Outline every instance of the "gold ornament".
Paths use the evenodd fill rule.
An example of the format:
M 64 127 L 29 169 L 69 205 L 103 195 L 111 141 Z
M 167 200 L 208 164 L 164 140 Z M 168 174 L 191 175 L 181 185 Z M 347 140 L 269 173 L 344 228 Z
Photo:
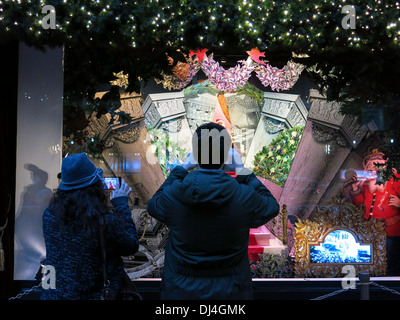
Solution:
M 118 78 L 115 80 L 110 81 L 111 85 L 116 85 L 122 88 L 125 87 L 126 89 L 129 84 L 128 78 L 129 74 L 124 75 L 122 70 L 118 73 L 113 73 L 114 76 Z
M 368 220 L 364 219 L 365 208 L 358 208 L 343 197 L 338 197 L 331 200 L 331 202 L 326 206 L 316 209 L 313 220 L 304 220 L 300 219 L 295 225 L 295 261 L 296 277 L 343 277 L 342 270 L 343 266 L 347 265 L 351 265 L 355 267 L 357 273 L 362 272 L 367 272 L 372 276 L 384 276 L 386 272 L 387 261 L 386 260 L 386 241 L 385 222 L 375 219 Z M 359 244 L 371 246 L 371 262 L 367 263 L 311 263 L 310 252 L 310 246 L 318 246 L 324 242 L 327 235 L 336 230 L 342 230 L 350 232 L 356 239 Z

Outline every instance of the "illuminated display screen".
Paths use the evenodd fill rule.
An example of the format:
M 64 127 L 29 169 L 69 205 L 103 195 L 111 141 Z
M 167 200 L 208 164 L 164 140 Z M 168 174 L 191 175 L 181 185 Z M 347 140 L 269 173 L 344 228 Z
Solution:
M 103 180 L 104 188 L 108 190 L 115 190 L 118 186 L 119 188 L 120 182 L 118 177 L 104 177 Z
M 371 249 L 371 245 L 362 245 L 357 242 L 354 236 L 350 232 L 342 230 L 337 230 L 330 233 L 326 236 L 325 241 L 318 246 L 310 246 L 310 262 L 313 263 L 372 263 Z

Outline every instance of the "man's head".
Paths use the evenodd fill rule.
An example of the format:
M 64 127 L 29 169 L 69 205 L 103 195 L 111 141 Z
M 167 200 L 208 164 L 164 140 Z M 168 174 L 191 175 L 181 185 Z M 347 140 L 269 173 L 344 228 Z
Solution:
M 193 154 L 194 160 L 198 163 L 200 168 L 205 169 L 220 169 L 227 159 L 229 151 L 232 145 L 231 137 L 224 127 L 216 123 L 207 123 L 198 127 L 195 132 L 192 139 Z
M 371 171 L 375 171 L 379 169 L 376 164 L 385 164 L 387 161 L 384 154 L 383 153 L 378 151 L 378 149 L 375 149 L 364 158 L 363 163 L 364 170 Z

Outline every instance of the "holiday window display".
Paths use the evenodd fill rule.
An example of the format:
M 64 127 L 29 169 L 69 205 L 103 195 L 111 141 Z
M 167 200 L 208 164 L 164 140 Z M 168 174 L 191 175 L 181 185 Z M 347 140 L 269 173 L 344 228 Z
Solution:
M 242 3 L 240 8 L 242 9 L 240 15 L 236 17 L 234 23 L 232 20 L 232 26 L 234 26 L 235 30 L 234 34 L 238 37 L 242 37 L 242 40 L 247 39 L 249 35 L 252 38 L 250 42 L 256 42 L 258 36 L 262 34 L 266 35 L 268 39 L 263 39 L 264 42 L 269 43 L 267 40 L 273 40 L 282 38 L 284 42 L 289 43 L 293 43 L 296 47 L 307 48 L 307 52 L 311 54 L 318 54 L 319 50 L 321 53 L 318 57 L 324 56 L 323 62 L 327 62 L 327 64 L 321 63 L 321 70 L 318 70 L 322 75 L 330 73 L 333 70 L 332 75 L 329 74 L 327 81 L 328 82 L 324 82 L 324 85 L 328 84 L 334 84 L 329 88 L 330 92 L 329 96 L 338 97 L 339 94 L 335 95 L 335 93 L 340 93 L 343 88 L 347 88 L 346 92 L 350 92 L 350 101 L 354 97 L 362 97 L 361 101 L 355 101 L 354 105 L 358 104 L 358 108 L 366 105 L 365 101 L 368 101 L 368 104 L 372 105 L 377 102 L 374 100 L 370 103 L 369 99 L 372 97 L 379 97 L 378 99 L 388 96 L 390 101 L 390 94 L 385 94 L 386 92 L 390 92 L 390 90 L 382 90 L 382 88 L 392 88 L 389 83 L 396 83 L 396 81 L 392 81 L 392 77 L 380 77 L 376 76 L 377 69 L 375 68 L 374 72 L 365 72 L 365 68 L 360 68 L 356 61 L 363 61 L 360 63 L 364 64 L 363 60 L 364 61 L 377 61 L 382 62 L 382 60 L 386 60 L 384 65 L 391 66 L 392 64 L 394 58 L 395 60 L 395 55 L 386 55 L 386 48 L 381 48 L 378 53 L 374 52 L 372 53 L 367 50 L 363 50 L 369 47 L 368 43 L 376 43 L 376 41 L 369 39 L 361 37 L 361 42 L 356 31 L 356 36 L 352 35 L 351 37 L 342 37 L 347 31 L 341 28 L 337 28 L 335 32 L 331 32 L 330 28 L 325 30 L 323 26 L 326 25 L 323 23 L 319 24 L 322 28 L 309 28 L 307 33 L 305 34 L 292 33 L 292 30 L 286 30 L 289 32 L 282 32 L 282 28 L 276 28 L 275 30 L 275 25 L 271 28 L 271 32 L 267 32 L 258 30 L 259 25 L 255 22 L 255 27 L 253 30 L 253 22 L 246 21 L 249 26 L 251 26 L 250 30 L 246 27 L 241 30 L 238 29 L 243 27 L 236 23 L 242 21 L 243 15 L 248 15 L 246 14 L 251 13 L 254 18 L 254 14 L 258 15 L 255 11 L 251 11 L 255 7 L 251 8 L 252 4 L 250 3 Z M 179 39 L 183 41 L 184 30 L 190 30 L 187 25 L 181 26 L 179 24 L 185 21 L 178 21 L 173 17 L 191 16 L 187 14 L 179 15 L 165 15 L 173 18 L 171 20 L 167 18 L 166 20 L 157 15 L 157 17 L 152 21 L 144 19 L 144 25 L 140 24 L 149 32 L 142 32 L 143 29 L 138 27 L 138 21 L 133 17 L 137 14 L 133 14 L 133 15 L 129 17 L 130 21 L 134 24 L 131 24 L 132 28 L 124 28 L 125 32 L 119 35 L 112 35 L 112 39 L 108 39 L 111 41 L 100 41 L 108 44 L 115 49 L 115 43 L 123 41 L 115 41 L 115 37 L 121 39 L 127 32 L 129 41 L 132 41 L 132 46 L 135 47 L 135 42 L 137 39 L 138 34 L 135 30 L 139 31 L 143 35 L 148 39 L 155 39 L 160 40 L 160 37 L 148 37 L 145 35 L 151 34 L 151 31 L 155 32 L 159 35 L 165 34 L 165 35 L 169 34 L 169 28 L 167 33 L 165 27 L 171 28 L 171 25 L 178 26 L 181 28 L 175 28 L 178 32 L 182 32 L 176 37 L 174 33 L 175 40 Z M 31 19 L 36 21 L 34 24 L 30 23 L 21 23 L 16 17 L 16 20 L 6 22 L 6 27 L 6 31 L 10 32 L 14 32 L 14 28 L 7 26 L 7 24 L 12 25 L 20 25 L 21 27 L 19 31 L 23 32 L 29 28 L 33 27 L 33 31 L 31 30 L 27 32 L 33 37 L 38 40 L 42 45 L 44 38 L 41 36 L 45 34 L 42 32 L 43 26 L 37 21 L 40 21 L 40 7 L 38 11 L 31 7 L 30 13 Z M 287 21 L 292 21 L 293 18 L 303 24 L 304 18 L 304 14 L 305 10 L 295 10 L 301 8 L 305 5 L 302 4 L 298 7 L 294 8 L 289 6 L 290 2 L 284 4 L 284 10 L 279 10 L 282 8 L 279 6 L 275 8 L 268 8 L 268 5 L 260 5 L 264 8 L 259 13 L 263 12 L 263 16 L 265 16 L 265 12 L 270 15 L 277 13 L 281 17 L 289 20 Z M 93 36 L 95 40 L 98 32 L 94 31 L 102 28 L 93 28 L 92 23 L 93 23 L 91 11 L 88 10 L 90 9 L 87 4 L 76 10 L 72 10 L 74 8 L 66 6 L 66 12 L 71 11 L 75 11 L 74 17 L 79 20 L 83 20 L 83 25 L 87 24 L 88 30 L 92 25 L 91 31 L 86 35 L 86 39 L 89 43 L 89 36 L 91 42 Z M 328 188 L 326 191 L 320 188 L 316 188 L 316 184 L 318 187 L 322 187 L 324 188 L 327 183 L 325 181 L 319 186 L 316 181 L 318 180 L 313 178 L 307 186 L 305 197 L 315 198 L 314 202 L 310 204 L 307 203 L 307 205 L 314 206 L 327 198 L 326 194 L 335 192 L 334 188 Z M 350 48 L 350 53 L 354 53 L 352 49 L 356 50 L 355 54 L 357 55 L 361 54 L 368 59 L 332 59 L 332 54 L 332 50 L 321 50 L 321 39 L 329 39 L 333 41 L 325 41 L 334 45 L 329 47 L 336 49 L 342 47 L 347 49 L 341 52 L 341 57 L 348 56 L 349 51 L 346 50 Z M 359 24 L 367 28 L 371 27 L 371 25 L 368 26 L 368 22 L 372 19 L 376 20 L 377 16 L 381 13 L 383 13 L 379 11 L 386 10 L 394 11 L 398 10 L 398 5 L 392 4 L 394 5 L 389 5 L 389 10 L 387 4 L 385 9 L 382 5 L 375 8 L 375 13 L 362 15 L 363 21 Z M 64 19 L 60 19 L 62 26 L 57 25 L 57 31 L 64 35 L 69 37 L 71 42 L 71 39 L 81 39 L 81 37 L 75 37 L 68 34 L 70 31 L 74 32 L 73 28 L 66 28 L 70 21 L 70 19 Z M 397 34 L 398 28 L 394 28 L 392 23 L 384 21 L 383 29 L 387 29 L 388 36 L 392 41 L 387 42 L 391 44 L 398 41 L 397 37 L 393 36 Z M 325 139 L 327 135 L 328 136 L 332 136 L 328 132 L 327 128 L 321 128 L 320 124 L 313 123 L 312 128 L 313 133 L 318 133 L 319 138 Z M 90 149 L 90 153 L 91 152 L 99 154 L 103 150 L 102 141 L 100 137 L 95 136 L 90 138 L 90 141 L 93 142 L 95 149 Z M 340 13 L 337 8 L 333 7 L 329 4 L 318 8 L 319 12 L 328 12 L 328 15 L 333 13 L 340 17 Z M 177 66 L 176 73 L 180 78 L 184 78 L 187 73 L 187 66 L 178 63 Z M 212 31 L 209 33 L 216 33 L 219 28 L 223 34 L 225 32 L 226 28 L 220 28 L 220 23 L 214 23 L 210 25 L 209 29 L 207 24 L 205 29 Z M 205 16 L 204 22 L 209 18 L 214 19 L 217 15 L 217 22 L 219 19 L 218 14 L 214 14 L 220 12 L 219 6 L 215 6 L 209 14 Z M 121 18 L 122 16 L 116 18 L 115 14 L 112 10 L 108 10 L 104 9 L 107 13 L 102 18 L 103 23 L 109 19 L 113 20 Z M 114 55 L 110 55 L 110 59 L 108 61 L 104 59 L 104 54 L 99 56 L 103 58 L 98 59 L 103 67 L 108 65 L 108 69 L 111 63 L 106 63 L 112 60 L 117 60 Z M 333 145 L 327 143 L 322 144 L 325 148 L 325 152 L 333 154 L 336 152 L 335 148 L 338 145 Z M 7 16 L 7 11 L 13 10 L 17 12 L 24 9 L 17 5 L 11 5 L 9 9 L 5 8 L 4 16 Z M 83 73 L 86 74 L 88 73 L 86 69 L 81 68 L 82 63 L 83 59 L 75 59 L 71 58 L 66 61 L 74 61 L 80 65 L 78 69 L 82 69 Z M 382 85 L 380 90 L 384 92 L 375 93 L 376 84 L 382 81 L 382 78 L 386 79 L 385 85 Z M 354 79 L 362 79 L 363 82 L 371 85 L 361 86 L 355 85 L 353 86 L 350 84 L 355 82 Z M 79 56 L 82 52 L 72 45 L 67 47 L 69 47 L 69 55 L 72 52 L 78 52 L 75 56 Z M 325 21 L 326 15 L 317 15 L 309 20 L 321 19 L 321 21 Z M 341 60 L 346 60 L 348 65 L 343 66 L 339 66 L 335 69 L 336 63 L 340 63 Z M 163 12 L 166 6 L 163 5 L 156 6 L 156 11 Z M 301 41 L 296 41 L 292 42 L 292 36 L 299 39 L 305 39 L 305 42 Z M 371 80 L 371 74 L 374 81 L 369 81 L 365 81 L 365 75 L 369 75 L 369 79 Z M 170 41 L 170 38 L 164 38 L 162 35 L 161 42 L 165 42 Z M 75 137 L 77 138 L 76 142 L 81 144 L 85 139 L 79 139 L 79 137 Z M 189 5 L 185 10 L 190 10 L 186 12 L 193 10 L 197 10 L 197 8 L 191 9 Z M 337 78 L 341 79 L 337 81 L 340 85 L 334 85 L 336 80 L 331 80 Z M 136 127 L 132 130 L 134 138 L 136 136 Z M 301 185 L 297 184 L 293 189 L 293 191 L 297 187 L 302 190 Z M 299 175 L 294 175 L 293 173 L 289 180 L 293 178 L 299 177 Z M 78 76 L 75 76 L 75 79 L 79 79 L 79 77 L 83 74 L 78 72 Z M 330 178 L 332 172 L 336 171 L 333 169 L 328 171 Z M 138 8 L 130 8 L 134 10 L 136 9 L 140 10 L 143 8 L 139 6 Z M 381 66 L 381 63 L 372 64 L 370 65 Z M 378 55 L 379 55 L 385 58 L 380 61 Z M 14 14 L 13 17 L 21 16 L 25 16 L 23 15 Z M 337 43 L 342 44 L 347 44 L 349 45 L 338 46 Z M 330 10 L 326 11 L 327 6 L 331 6 Z M 123 167 L 126 165 L 126 161 L 120 166 Z M 386 70 L 389 68 L 384 68 L 378 67 L 382 70 Z M 376 26 L 383 27 L 379 22 Z M 333 136 L 337 137 L 336 132 L 333 132 Z M 308 217 L 309 210 L 304 214 Z M 53 39 L 60 39 L 64 37 L 56 37 Z M 347 108 L 347 112 L 352 113 L 352 111 Z M 146 28 L 147 23 L 150 25 L 150 28 Z M 104 72 L 103 68 L 96 68 L 103 71 L 100 72 Z M 232 12 L 236 12 L 238 10 L 229 10 Z M 314 20 L 310 23 L 316 25 Z M 121 51 L 115 50 L 113 51 L 118 53 Z M 349 63 L 354 65 L 349 67 L 348 69 Z M 128 55 L 130 60 L 135 61 Z M 354 77 L 354 73 L 358 75 L 357 77 Z M 131 75 L 131 79 L 134 79 L 135 77 Z M 389 156 L 391 162 L 393 157 Z M 307 174 L 306 174 L 301 177 L 307 177 Z M 328 163 L 328 159 L 323 159 Z M 314 191 L 318 195 L 316 196 L 314 195 Z M 199 35 L 200 39 L 204 36 Z M 390 170 L 387 174 L 391 175 Z M 93 66 L 96 66 L 96 63 L 93 63 Z M 356 142 L 357 144 L 359 141 L 357 138 Z M 298 43 L 296 46 L 293 42 Z M 332 183 L 334 178 L 329 182 Z M 323 194 L 323 196 L 319 197 L 320 194 Z M 66 47 L 66 53 L 68 50 L 68 48 Z M 90 57 L 90 53 L 86 57 Z M 142 62 L 144 60 L 137 59 Z M 351 77 L 347 76 L 351 73 Z M 292 209 L 292 205 L 288 207 Z M 335 53 L 338 50 L 333 50 Z M 339 137 L 338 138 L 340 140 L 344 141 Z M 149 24 L 153 24 L 155 26 L 152 26 Z M 98 46 L 95 50 L 100 48 Z M 343 161 L 346 162 L 348 158 Z M 288 194 L 285 193 L 286 198 Z M 395 14 L 390 16 L 396 16 Z M 102 23 L 98 24 L 102 26 Z M 175 45 L 178 42 L 174 42 Z M 391 51 L 394 48 L 390 48 Z M 115 165 L 119 166 L 119 163 Z M 353 168 L 350 165 L 349 168 Z M 93 71 L 96 67 L 91 70 Z M 374 34 L 373 32 L 369 34 Z M 359 88 L 364 88 L 362 90 Z M 370 90 L 372 88 L 375 90 Z M 366 93 L 364 95 L 361 93 Z M 161 25 L 161 28 L 158 26 Z M 79 28 L 76 29 L 79 31 Z M 76 40 L 73 41 L 76 43 Z M 132 64 L 135 66 L 135 63 Z M 241 36 L 245 35 L 245 37 Z M 87 147 L 89 148 L 89 144 Z M 282 20 L 284 19 L 277 19 Z M 351 155 L 347 156 L 350 157 Z
M 222 123 L 232 134 L 235 147 L 241 152 L 244 160 L 251 143 L 261 115 L 261 107 L 263 100 L 263 94 L 248 84 L 243 85 L 237 93 L 222 93 L 211 83 L 204 82 L 199 84 L 196 88 L 188 88 L 183 92 L 160 94 L 149 94 L 146 99 L 141 105 L 143 112 L 138 119 L 135 127 L 139 128 L 138 133 L 141 137 L 145 124 L 149 146 L 144 154 L 153 153 L 163 173 L 163 178 L 167 177 L 172 168 L 183 161 L 183 158 L 190 149 L 190 140 L 193 132 L 197 126 L 205 122 L 213 121 Z M 142 246 L 137 255 L 142 258 L 127 258 L 126 262 L 132 277 L 140 276 L 144 277 L 150 274 L 159 274 L 159 269 L 145 267 L 151 261 L 162 261 L 163 238 L 167 235 L 164 227 L 154 223 L 155 221 L 142 211 L 135 210 L 135 214 L 142 236 Z M 281 254 L 287 247 L 266 228 L 261 228 L 252 232 L 253 243 L 249 243 L 250 259 L 258 261 L 260 253 L 266 253 Z M 104 147 L 102 158 L 108 165 L 111 174 L 118 174 L 117 164 L 127 162 L 129 148 L 126 143 L 134 145 L 140 144 L 142 139 L 137 137 L 134 141 L 119 141 L 113 144 L 111 150 L 108 144 L 103 143 Z M 109 137 L 115 130 L 109 130 L 115 122 L 107 121 L 114 113 L 110 113 L 91 120 L 90 124 L 95 132 L 104 131 L 102 136 L 106 138 L 106 131 Z M 141 203 L 147 202 L 139 188 L 135 196 L 140 198 Z M 119 130 L 124 130 L 133 124 L 120 124 Z M 113 108 L 113 112 L 120 112 L 126 109 Z M 146 262 L 135 266 L 143 257 Z M 123 72 L 115 75 L 122 77 Z M 148 178 L 145 185 L 151 183 Z M 142 270 L 147 270 L 149 274 L 147 274 Z
M 306 269 L 315 264 L 334 263 L 369 263 L 370 270 L 380 269 L 379 274 L 384 274 L 385 262 L 372 258 L 377 250 L 360 241 L 358 231 L 350 231 L 345 228 L 338 234 L 333 231 L 325 238 L 309 247 L 312 254 L 301 259 L 308 259 L 309 264 L 300 266 L 294 262 L 297 256 L 298 227 L 305 218 L 318 225 L 321 221 L 313 221 L 315 213 L 330 202 L 330 195 L 339 193 L 337 176 L 341 170 L 355 163 L 346 160 L 354 156 L 356 150 L 363 147 L 363 141 L 375 135 L 369 129 L 361 126 L 350 116 L 337 116 L 339 105 L 327 102 L 325 97 L 311 90 L 309 99 L 310 105 L 306 107 L 298 95 L 262 91 L 246 83 L 242 86 L 236 86 L 236 92 L 220 91 L 211 78 L 176 92 L 148 95 L 145 101 L 139 99 L 141 112 L 136 121 L 123 122 L 124 111 L 130 117 L 132 113 L 116 107 L 115 100 L 111 100 L 110 115 L 104 114 L 97 118 L 98 122 L 105 116 L 107 125 L 100 126 L 111 137 L 113 132 L 137 129 L 136 139 L 122 141 L 115 137 L 112 149 L 103 148 L 103 158 L 114 165 L 108 168 L 112 175 L 117 163 L 126 163 L 132 148 L 140 151 L 142 167 L 147 160 L 158 173 L 144 177 L 143 172 L 138 171 L 140 178 L 135 180 L 137 192 L 134 196 L 139 199 L 140 206 L 134 206 L 133 214 L 139 226 L 141 237 L 141 248 L 136 257 L 127 257 L 126 262 L 131 277 L 158 277 L 162 271 L 163 251 L 168 230 L 148 216 L 144 206 L 151 194 L 142 192 L 148 185 L 159 186 L 174 166 L 182 162 L 186 153 L 190 151 L 190 141 L 193 131 L 202 123 L 213 121 L 223 124 L 231 134 L 234 146 L 260 179 L 271 191 L 281 205 L 281 213 L 274 222 L 250 231 L 249 254 L 254 277 L 296 277 L 302 272 L 322 276 L 325 271 L 331 276 L 339 274 L 328 270 L 308 273 Z M 327 244 L 343 238 L 350 239 L 350 243 L 359 243 L 351 257 L 333 262 L 329 260 L 332 250 L 325 252 Z M 182 79 L 190 74 L 185 66 L 181 65 L 173 75 Z M 214 64 L 203 51 L 201 63 Z M 230 74 L 215 68 L 219 76 Z M 124 74 L 115 74 L 124 80 Z M 116 115 L 123 115 L 119 122 Z M 126 165 L 123 170 L 130 171 Z M 261 70 L 258 66 L 252 70 Z M 343 240 L 339 247 L 344 245 Z

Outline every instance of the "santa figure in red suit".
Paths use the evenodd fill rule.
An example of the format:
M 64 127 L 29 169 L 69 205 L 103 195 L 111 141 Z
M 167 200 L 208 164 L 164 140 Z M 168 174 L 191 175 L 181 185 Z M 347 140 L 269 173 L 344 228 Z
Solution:
M 385 219 L 387 237 L 387 256 L 388 262 L 387 275 L 400 275 L 400 180 L 396 181 L 393 177 L 388 181 L 383 184 L 377 184 L 376 177 L 377 165 L 386 164 L 385 155 L 375 148 L 371 153 L 366 156 L 363 162 L 364 170 L 370 172 L 369 177 L 361 179 L 355 175 L 352 178 L 351 189 L 349 193 L 352 203 L 358 206 L 365 205 L 366 211 L 364 217 L 367 219 Z M 396 169 L 393 169 L 393 175 L 398 178 L 400 177 Z

